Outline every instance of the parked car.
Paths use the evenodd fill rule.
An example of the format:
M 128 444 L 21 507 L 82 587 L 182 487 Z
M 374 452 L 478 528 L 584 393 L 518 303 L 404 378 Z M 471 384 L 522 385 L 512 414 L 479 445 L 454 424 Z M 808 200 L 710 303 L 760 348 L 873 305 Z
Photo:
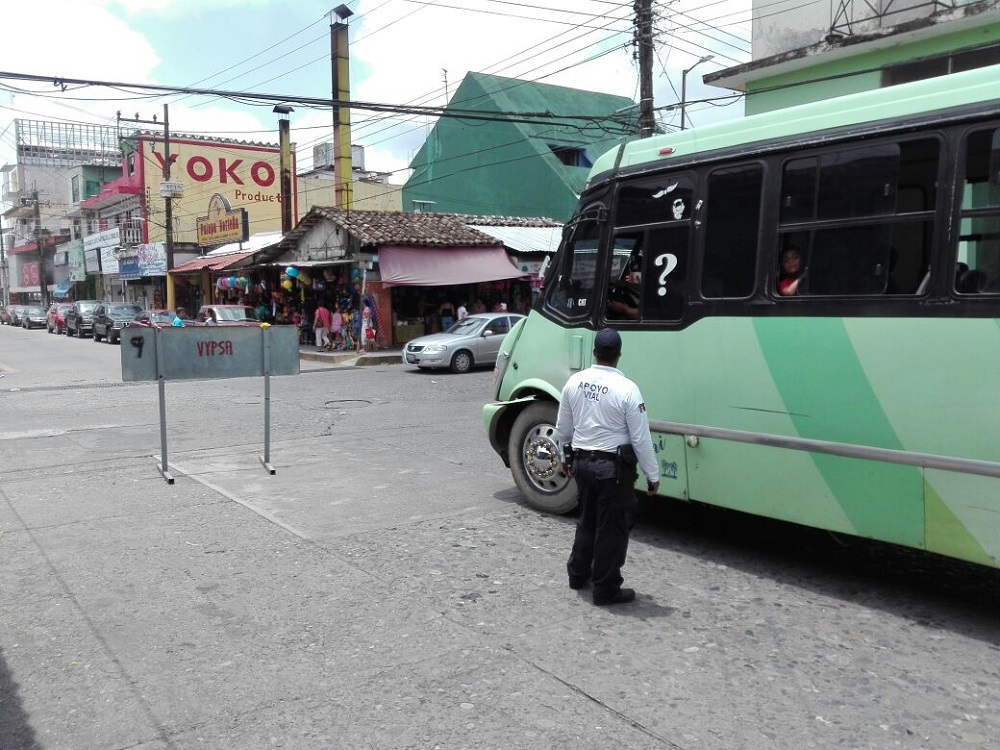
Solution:
M 504 337 L 523 315 L 503 313 L 481 313 L 472 315 L 453 324 L 447 331 L 415 338 L 406 344 L 402 353 L 402 362 L 422 368 L 448 368 L 457 373 L 464 373 L 479 365 L 495 364 L 499 349 Z
M 252 307 L 241 305 L 204 305 L 199 310 L 194 322 L 206 325 L 260 325 L 255 311 Z
M 49 333 L 61 334 L 65 332 L 65 315 L 72 307 L 72 303 L 53 303 L 48 310 L 46 320 L 46 326 Z
M 29 329 L 37 327 L 42 328 L 46 326 L 46 319 L 47 313 L 44 307 L 38 306 L 27 306 L 20 312 L 21 326 L 25 329 Z
M 120 343 L 121 330 L 126 324 L 134 319 L 136 315 L 142 312 L 142 307 L 136 304 L 104 302 L 96 306 L 93 314 L 92 335 L 94 341 L 98 342 L 103 338 L 110 344 Z
M 133 320 L 128 323 L 127 327 L 139 326 L 142 327 L 171 327 L 175 316 L 174 310 L 166 309 L 154 309 L 150 310 L 143 310 L 134 316 Z M 191 321 L 186 321 L 187 325 Z
M 12 305 L 9 309 L 10 313 L 9 324 L 13 326 L 21 326 L 21 312 L 25 309 L 26 305 Z
M 0 305 L 0 324 L 5 324 L 10 325 L 11 321 L 11 311 L 10 306 L 6 306 Z
M 89 335 L 92 331 L 93 319 L 93 315 L 96 308 L 102 302 L 99 300 L 83 300 L 74 302 L 71 308 L 65 315 L 65 325 L 67 337 L 75 335 L 81 338 L 85 335 Z

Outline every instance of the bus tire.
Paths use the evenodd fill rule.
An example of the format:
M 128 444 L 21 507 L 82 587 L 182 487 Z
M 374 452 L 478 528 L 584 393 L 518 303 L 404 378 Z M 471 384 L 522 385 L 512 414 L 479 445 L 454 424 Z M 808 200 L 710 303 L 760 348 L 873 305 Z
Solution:
M 528 504 L 537 510 L 555 514 L 567 514 L 577 507 L 577 489 L 574 480 L 559 474 L 561 457 L 555 436 L 555 429 L 558 406 L 552 401 L 539 401 L 526 407 L 515 419 L 510 435 L 508 446 L 511 470 L 516 485 Z

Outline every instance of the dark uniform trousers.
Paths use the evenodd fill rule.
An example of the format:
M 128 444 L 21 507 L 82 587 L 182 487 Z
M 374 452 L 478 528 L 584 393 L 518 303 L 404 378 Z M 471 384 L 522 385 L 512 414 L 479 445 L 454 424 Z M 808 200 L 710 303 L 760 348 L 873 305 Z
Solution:
M 633 523 L 636 502 L 634 487 L 637 473 L 634 465 L 621 465 L 619 474 L 619 466 L 613 458 L 578 458 L 574 467 L 574 475 L 577 483 L 580 514 L 572 550 L 567 565 L 570 580 L 583 582 L 592 579 L 594 597 L 615 594 L 624 582 L 620 572 L 626 558 L 629 536 Z

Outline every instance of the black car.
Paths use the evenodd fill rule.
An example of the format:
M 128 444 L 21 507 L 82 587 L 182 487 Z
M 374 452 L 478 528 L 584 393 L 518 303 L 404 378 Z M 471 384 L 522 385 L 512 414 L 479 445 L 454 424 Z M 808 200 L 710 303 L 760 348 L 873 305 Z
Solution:
M 120 343 L 121 329 L 135 318 L 142 311 L 142 307 L 138 304 L 105 302 L 97 305 L 93 314 L 92 333 L 94 342 L 99 342 L 103 337 L 110 344 Z
M 85 335 L 89 335 L 92 331 L 94 310 L 102 303 L 98 300 L 81 300 L 73 303 L 73 306 L 65 315 L 67 337 L 75 335 L 81 338 Z

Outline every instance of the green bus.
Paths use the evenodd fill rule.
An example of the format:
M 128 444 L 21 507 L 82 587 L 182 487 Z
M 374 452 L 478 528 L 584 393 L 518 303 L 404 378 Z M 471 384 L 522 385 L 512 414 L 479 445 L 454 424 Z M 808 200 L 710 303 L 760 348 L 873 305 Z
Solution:
M 560 389 L 572 372 L 590 366 L 594 333 L 607 324 L 620 331 L 624 344 L 620 367 L 643 390 L 660 467 L 660 494 L 920 549 L 995 567 L 1000 555 L 1000 92 L 1000 65 L 819 102 L 627 143 L 599 158 L 530 314 L 506 337 L 497 363 L 495 400 L 482 413 L 490 441 L 529 504 L 546 512 L 569 513 L 576 505 L 575 487 L 559 475 L 554 429 Z M 782 258 L 798 254 L 794 295 L 782 274 Z

